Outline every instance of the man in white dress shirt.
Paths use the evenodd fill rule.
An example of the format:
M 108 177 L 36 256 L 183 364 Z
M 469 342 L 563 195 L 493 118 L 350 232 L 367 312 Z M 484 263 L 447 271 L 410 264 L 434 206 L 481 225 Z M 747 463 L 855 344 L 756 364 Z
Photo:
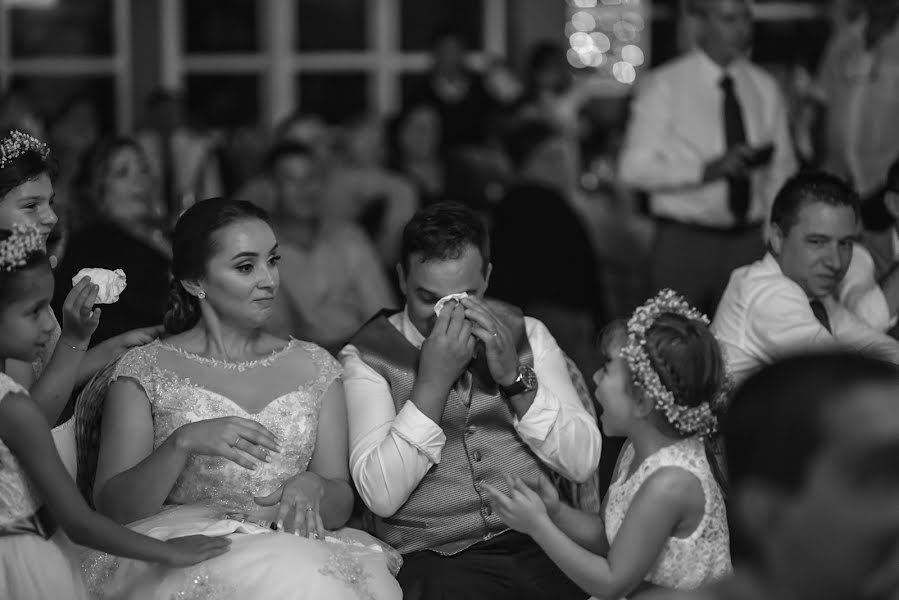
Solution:
M 899 365 L 899 342 L 866 324 L 835 299 L 834 295 L 849 266 L 859 222 L 859 200 L 857 194 L 842 180 L 830 174 L 812 172 L 796 175 L 787 182 L 775 198 L 772 209 L 770 251 L 762 260 L 735 270 L 731 277 L 712 324 L 712 329 L 722 343 L 735 379 L 741 380 L 760 367 L 789 355 L 836 345 L 871 354 Z
M 505 475 L 516 474 L 532 481 L 552 470 L 573 481 L 585 481 L 598 467 L 602 443 L 597 424 L 582 406 L 568 373 L 564 356 L 545 326 L 512 306 L 484 298 L 490 274 L 488 233 L 479 216 L 461 205 L 437 204 L 418 212 L 405 229 L 398 272 L 406 302 L 404 310 L 391 314 L 383 313 L 361 329 L 341 353 L 348 410 L 351 473 L 363 501 L 372 513 L 372 532 L 404 553 L 405 563 L 398 577 L 406 600 L 448 598 L 523 599 L 583 598 L 587 596 L 563 575 L 530 538 L 508 530 L 491 508 L 482 484 L 506 486 Z M 437 317 L 434 304 L 449 294 L 468 294 L 445 304 Z
M 689 5 L 697 27 L 697 49 L 650 73 L 636 98 L 620 163 L 620 177 L 627 183 L 650 193 L 650 209 L 658 222 L 657 238 L 651 262 L 651 278 L 654 289 L 670 287 L 685 295 L 694 305 L 711 314 L 733 268 L 759 258 L 764 252 L 762 228 L 773 196 L 796 167 L 784 101 L 773 77 L 745 59 L 751 45 L 752 18 L 747 0 L 692 0 Z

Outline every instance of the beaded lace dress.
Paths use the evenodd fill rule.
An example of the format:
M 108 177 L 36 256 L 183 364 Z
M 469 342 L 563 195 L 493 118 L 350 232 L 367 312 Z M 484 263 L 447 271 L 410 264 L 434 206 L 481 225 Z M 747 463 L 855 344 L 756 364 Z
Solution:
M 679 467 L 699 478 L 705 498 L 705 514 L 694 532 L 685 538 L 671 537 L 645 580 L 659 586 L 675 589 L 693 589 L 730 573 L 732 569 L 729 548 L 729 537 L 723 496 L 708 464 L 703 443 L 698 437 L 685 439 L 661 449 L 645 459 L 632 475 L 628 476 L 635 453 L 633 445 L 628 442 L 623 449 L 617 477 L 608 490 L 604 518 L 608 540 L 612 543 L 624 521 L 628 509 L 640 487 L 656 471 L 665 467 Z
M 285 599 L 322 598 L 376 600 L 401 599 L 401 592 L 391 572 L 399 569 L 399 554 L 363 532 L 349 529 L 330 533 L 321 541 L 275 531 L 253 523 L 273 516 L 255 503 L 253 498 L 270 494 L 292 476 L 307 469 L 315 447 L 319 413 L 324 392 L 341 377 L 340 365 L 319 346 L 295 340 L 265 359 L 243 363 L 228 363 L 194 355 L 157 340 L 149 345 L 129 351 L 118 364 L 112 379 L 127 377 L 141 387 L 149 400 L 154 426 L 154 447 L 160 446 L 180 425 L 234 415 L 255 420 L 272 431 L 282 443 L 282 453 L 271 455 L 271 461 L 251 471 L 221 457 L 192 456 L 169 494 L 166 507 L 161 513 L 131 525 L 135 530 L 161 539 L 199 533 L 230 536 L 233 542 L 229 553 L 188 569 L 168 569 L 142 562 L 95 554 L 86 558 L 85 569 L 91 592 L 102 598 L 158 599 L 183 598 L 234 598 Z M 244 511 L 254 517 L 248 522 L 233 515 Z

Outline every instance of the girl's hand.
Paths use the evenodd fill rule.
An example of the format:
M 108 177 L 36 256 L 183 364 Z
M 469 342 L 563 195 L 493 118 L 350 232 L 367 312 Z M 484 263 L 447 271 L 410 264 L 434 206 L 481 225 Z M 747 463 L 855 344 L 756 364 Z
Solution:
M 132 348 L 148 344 L 161 336 L 164 332 L 164 328 L 161 324 L 157 326 L 147 327 L 131 330 L 113 337 L 103 342 L 100 346 L 104 346 L 104 352 L 107 356 L 105 362 L 109 362 L 118 359 L 126 352 Z
M 170 546 L 162 564 L 172 567 L 186 567 L 219 556 L 229 551 L 231 543 L 230 539 L 223 537 L 211 537 L 200 535 L 194 535 L 169 539 L 165 543 Z
M 558 515 L 560 511 L 561 503 L 558 490 L 550 479 L 544 474 L 540 473 L 536 481 L 525 481 L 526 485 L 531 489 L 537 493 L 544 504 L 547 512 L 551 519 L 555 519 Z
M 506 477 L 511 492 L 507 496 L 488 484 L 483 485 L 491 499 L 491 503 L 499 516 L 510 528 L 532 536 L 540 527 L 551 521 L 544 503 L 536 492 L 529 487 L 518 477 Z
M 257 469 L 253 459 L 263 462 L 269 462 L 268 451 L 280 452 L 278 440 L 267 428 L 252 420 L 234 416 L 192 422 L 180 427 L 174 433 L 176 445 L 189 453 L 210 456 L 220 456 L 251 470 Z
M 324 493 L 324 482 L 320 476 L 307 470 L 289 479 L 272 493 L 264 497 L 254 498 L 255 502 L 261 506 L 273 506 L 279 503 L 279 508 L 276 523 L 280 530 L 297 535 L 319 539 L 324 536 L 325 531 L 320 514 L 320 503 Z M 288 519 L 293 511 L 293 519 Z
M 84 277 L 76 284 L 66 297 L 63 306 L 63 320 L 61 336 L 68 345 L 86 349 L 91 337 L 98 326 L 101 310 L 93 307 L 96 301 L 99 288 L 96 284 L 91 283 L 89 277 Z

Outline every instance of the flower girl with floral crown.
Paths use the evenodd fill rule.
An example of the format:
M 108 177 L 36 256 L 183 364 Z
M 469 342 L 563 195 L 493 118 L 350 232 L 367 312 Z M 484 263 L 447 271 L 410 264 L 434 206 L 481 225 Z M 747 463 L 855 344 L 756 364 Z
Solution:
M 92 511 L 83 499 L 65 468 L 55 445 L 45 416 L 20 385 L 0 370 L 0 598 L 19 599 L 49 599 L 88 598 L 70 538 L 78 544 L 120 555 L 175 566 L 187 566 L 224 553 L 229 549 L 230 540 L 199 535 L 162 541 L 138 534 Z M 7 358 L 31 362 L 49 340 L 57 324 L 48 307 L 53 291 L 53 279 L 40 230 L 34 226 L 17 226 L 12 232 L 0 230 L 0 366 Z
M 531 535 L 555 563 L 586 592 L 605 600 L 620 599 L 646 583 L 673 589 L 692 589 L 731 572 L 729 538 L 723 493 L 716 476 L 716 462 L 707 451 L 707 441 L 717 428 L 716 409 L 723 404 L 728 386 L 723 355 L 708 326 L 709 321 L 671 290 L 664 290 L 633 313 L 628 323 L 614 322 L 601 335 L 603 366 L 593 377 L 597 385 L 596 396 L 602 408 L 601 424 L 606 435 L 627 437 L 600 517 L 560 504 L 558 495 L 548 481 L 527 482 L 516 478 L 510 481 L 510 495 L 488 489 L 497 512 L 511 528 Z

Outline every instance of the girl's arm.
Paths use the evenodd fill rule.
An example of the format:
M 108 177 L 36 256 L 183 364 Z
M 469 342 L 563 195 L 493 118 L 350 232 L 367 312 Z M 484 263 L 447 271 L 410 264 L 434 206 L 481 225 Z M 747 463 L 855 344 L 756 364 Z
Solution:
M 177 436 L 173 434 L 154 451 L 153 444 L 153 423 L 149 400 L 141 387 L 132 379 L 120 378 L 110 386 L 104 405 L 101 428 L 100 449 L 94 486 L 94 501 L 98 510 L 120 523 L 128 523 L 157 513 L 186 465 L 188 452 L 177 443 Z
M 324 489 L 320 506 L 320 513 L 325 529 L 337 529 L 345 525 L 351 514 L 354 502 L 354 496 L 350 481 L 348 466 L 348 435 L 347 410 L 343 386 L 341 380 L 335 380 L 324 395 L 320 411 L 315 448 L 309 466 L 309 470 L 321 477 L 324 483 Z
M 623 523 L 609 550 L 608 559 L 598 556 L 581 547 L 547 519 L 535 530 L 532 537 L 568 577 L 593 596 L 604 598 L 620 598 L 629 594 L 639 587 L 679 525 L 698 509 L 700 516 L 704 510 L 704 497 L 700 482 L 691 474 L 676 468 L 663 468 L 650 476 L 638 491 L 629 507 Z
M 552 517 L 552 522 L 568 537 L 582 547 L 597 555 L 605 556 L 610 552 L 603 520 L 601 516 L 583 511 L 572 507 L 566 504 L 561 504 L 558 511 Z
M 14 454 L 50 511 L 65 532 L 75 543 L 121 556 L 171 565 L 188 565 L 226 552 L 230 542 L 225 538 L 209 538 L 198 536 L 165 542 L 136 533 L 92 511 L 81 496 L 59 457 L 44 418 L 36 406 L 26 395 L 8 394 L 0 403 L 0 438 Z

